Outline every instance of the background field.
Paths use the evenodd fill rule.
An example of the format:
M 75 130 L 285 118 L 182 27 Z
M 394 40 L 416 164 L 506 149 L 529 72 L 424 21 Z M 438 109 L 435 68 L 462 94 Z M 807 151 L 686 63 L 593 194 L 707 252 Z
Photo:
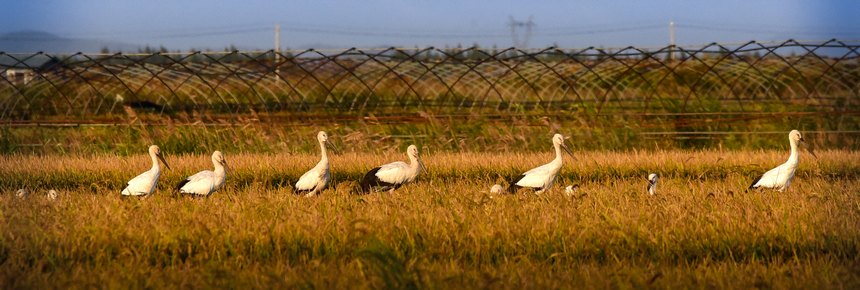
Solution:
M 0 153 L 136 153 L 138 144 L 157 143 L 169 152 L 203 154 L 217 149 L 234 152 L 307 152 L 316 145 L 306 141 L 319 130 L 331 131 L 359 153 L 378 146 L 399 147 L 408 142 L 447 152 L 512 150 L 517 152 L 543 150 L 543 142 L 534 142 L 534 136 L 559 132 L 588 142 L 575 142 L 576 147 L 591 150 L 740 149 L 784 149 L 784 138 L 773 138 L 794 129 L 804 131 L 817 148 L 860 149 L 860 45 L 857 41 L 788 42 L 711 45 L 696 47 L 634 48 L 551 48 L 530 50 L 485 48 L 397 48 L 293 51 L 151 52 L 136 54 L 13 54 L 0 52 L 0 71 L 27 71 L 14 76 L 0 75 Z
M 167 189 L 183 177 L 211 165 L 205 155 L 167 155 L 173 169 L 165 172 L 156 195 L 143 199 L 121 199 L 118 193 L 125 181 L 149 166 L 147 156 L 70 155 L 64 156 L 3 155 L 0 159 L 0 281 L 6 288 L 90 288 L 213 287 L 380 288 L 653 288 L 860 288 L 860 194 L 858 152 L 820 150 L 818 160 L 804 154 L 795 182 L 787 193 L 743 192 L 754 175 L 785 160 L 785 151 L 670 151 L 576 152 L 577 161 L 567 160 L 555 190 L 544 194 L 490 195 L 486 191 L 493 182 L 551 159 L 551 153 L 424 153 L 429 173 L 393 194 L 350 195 L 356 179 L 372 164 L 405 158 L 402 153 L 391 150 L 376 154 L 348 153 L 332 157 L 335 186 L 316 199 L 293 196 L 288 184 L 319 158 L 311 154 L 225 154 L 230 166 L 226 188 L 207 199 L 173 198 Z M 646 172 L 661 173 L 659 195 L 651 197 L 644 193 Z M 25 186 L 36 192 L 25 200 L 13 198 L 12 191 Z M 59 188 L 62 198 L 52 202 L 43 197 L 48 188 Z M 573 196 L 564 196 L 561 186 L 578 183 L 581 189 Z

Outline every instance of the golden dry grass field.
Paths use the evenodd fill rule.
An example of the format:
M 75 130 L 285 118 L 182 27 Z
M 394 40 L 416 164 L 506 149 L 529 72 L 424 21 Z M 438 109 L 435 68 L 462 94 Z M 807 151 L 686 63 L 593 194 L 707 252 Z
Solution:
M 165 156 L 173 169 L 164 171 L 155 195 L 141 199 L 118 196 L 126 181 L 150 167 L 148 156 L 2 155 L 0 163 L 0 286 L 11 289 L 82 288 L 305 288 L 328 289 L 362 288 L 513 289 L 555 288 L 860 289 L 860 153 L 853 151 L 819 151 L 817 160 L 803 153 L 797 176 L 788 192 L 744 192 L 754 176 L 785 161 L 787 151 L 679 151 L 575 152 L 576 160 L 565 157 L 565 165 L 553 191 L 538 195 L 524 191 L 514 195 L 489 195 L 491 184 L 552 159 L 551 153 L 428 153 L 423 156 L 429 172 L 394 193 L 350 194 L 360 176 L 374 165 L 406 158 L 402 152 L 348 153 L 331 157 L 335 186 L 314 199 L 292 195 L 289 184 L 318 161 L 312 154 L 225 154 L 229 167 L 226 187 L 209 198 L 197 199 L 170 196 L 170 188 L 185 176 L 212 166 L 207 155 Z M 645 176 L 651 171 L 662 175 L 656 197 L 645 194 Z M 25 186 L 33 192 L 25 200 L 14 197 L 14 191 Z M 563 186 L 577 183 L 581 189 L 573 196 L 565 196 Z M 47 200 L 45 192 L 53 187 L 61 191 L 58 201 Z

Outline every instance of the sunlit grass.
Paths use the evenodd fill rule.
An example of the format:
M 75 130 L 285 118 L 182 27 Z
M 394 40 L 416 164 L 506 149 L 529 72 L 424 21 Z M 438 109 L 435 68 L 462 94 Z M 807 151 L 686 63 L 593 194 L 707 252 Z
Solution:
M 430 171 L 416 182 L 390 194 L 350 195 L 357 179 L 371 166 L 405 158 L 404 153 L 391 150 L 378 154 L 346 154 L 331 156 L 336 185 L 315 199 L 291 195 L 289 184 L 318 159 L 309 154 L 224 154 L 230 166 L 226 188 L 205 199 L 176 198 L 168 190 L 184 176 L 212 166 L 206 155 L 166 156 L 173 169 L 165 171 L 155 195 L 142 199 L 123 199 L 118 194 L 125 181 L 149 167 L 147 156 L 1 156 L 0 164 L 0 283 L 11 288 L 149 288 L 153 287 L 222 288 L 522 288 L 853 288 L 859 287 L 860 195 L 858 152 L 821 151 L 817 160 L 804 154 L 794 183 L 788 192 L 744 192 L 754 175 L 785 160 L 783 151 L 732 151 L 580 152 L 566 162 L 555 190 L 544 194 L 488 195 L 489 186 L 551 158 L 550 154 L 428 153 L 423 156 Z M 657 197 L 645 194 L 647 172 L 662 174 Z M 11 195 L 17 187 L 29 187 L 34 194 L 23 200 Z M 48 188 L 59 188 L 62 197 L 53 203 L 43 196 Z M 572 198 L 562 194 L 562 186 L 579 183 L 580 189 Z

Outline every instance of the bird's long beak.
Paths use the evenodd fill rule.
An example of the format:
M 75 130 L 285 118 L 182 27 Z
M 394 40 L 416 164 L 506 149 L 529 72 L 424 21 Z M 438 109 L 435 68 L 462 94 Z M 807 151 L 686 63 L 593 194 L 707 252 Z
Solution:
M 805 140 L 805 139 L 801 137 L 800 140 L 800 145 L 806 149 L 809 153 L 817 159 L 818 158 L 813 149 Z
M 169 169 L 171 169 L 169 165 L 165 160 L 161 154 L 159 153 L 160 154 L 156 154 L 156 155 L 163 164 Z
M 573 159 L 578 161 L 578 159 L 574 156 L 572 152 L 569 148 L 565 143 L 562 143 L 561 145 L 562 147 Z
M 423 163 L 423 162 L 420 161 L 420 158 L 418 162 L 420 167 L 422 171 L 429 173 L 429 172 L 426 167 Z
M 327 140 L 325 142 L 327 146 L 335 152 L 335 154 L 340 154 L 339 150 L 333 144 Z

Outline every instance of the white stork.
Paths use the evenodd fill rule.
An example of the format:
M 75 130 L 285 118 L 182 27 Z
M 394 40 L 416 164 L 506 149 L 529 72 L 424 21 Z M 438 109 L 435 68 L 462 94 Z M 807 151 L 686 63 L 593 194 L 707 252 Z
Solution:
M 549 163 L 530 170 L 515 178 L 509 184 L 508 191 L 513 194 L 520 188 L 533 188 L 537 193 L 541 193 L 552 186 L 562 166 L 562 148 L 573 158 L 573 154 L 564 141 L 564 137 L 560 134 L 555 134 L 552 139 L 553 145 L 557 156 Z
M 161 173 L 161 169 L 158 162 L 160 160 L 168 169 L 170 168 L 168 164 L 164 159 L 161 153 L 160 148 L 156 145 L 151 145 L 148 150 L 152 163 L 151 169 L 135 177 L 127 182 L 127 186 L 121 191 L 121 196 L 143 196 L 151 194 L 156 189 L 156 185 Z
M 337 151 L 333 145 L 328 140 L 326 132 L 320 131 L 317 136 L 321 152 L 321 158 L 317 165 L 302 175 L 295 184 L 294 192 L 298 194 L 303 194 L 307 197 L 315 196 L 328 186 L 331 179 L 330 167 L 326 147 L 328 145 L 335 151 Z
M 372 188 L 380 187 L 382 191 L 390 189 L 392 191 L 407 183 L 413 182 L 418 176 L 422 170 L 426 170 L 420 158 L 417 146 L 411 144 L 407 150 L 407 154 L 410 160 L 410 164 L 400 161 L 386 164 L 372 169 L 365 175 L 360 185 L 362 193 L 369 193 Z
M 766 188 L 775 189 L 780 192 L 782 192 L 788 188 L 795 174 L 799 161 L 798 145 L 806 145 L 805 141 L 798 130 L 793 130 L 789 133 L 790 153 L 788 160 L 784 163 L 768 171 L 757 179 L 749 186 L 748 190 L 760 188 Z M 815 155 L 811 150 L 810 152 L 814 157 Z
M 648 181 L 647 192 L 651 195 L 655 195 L 656 193 L 656 188 L 658 180 L 658 175 L 654 173 L 650 173 L 652 174 L 649 174 L 647 179 Z
M 227 162 L 220 151 L 214 151 L 212 155 L 211 160 L 214 166 L 214 171 L 206 170 L 197 173 L 183 180 L 176 186 L 176 190 L 180 193 L 185 194 L 189 194 L 194 197 L 204 196 L 208 196 L 224 186 L 226 178 L 226 170 Z

